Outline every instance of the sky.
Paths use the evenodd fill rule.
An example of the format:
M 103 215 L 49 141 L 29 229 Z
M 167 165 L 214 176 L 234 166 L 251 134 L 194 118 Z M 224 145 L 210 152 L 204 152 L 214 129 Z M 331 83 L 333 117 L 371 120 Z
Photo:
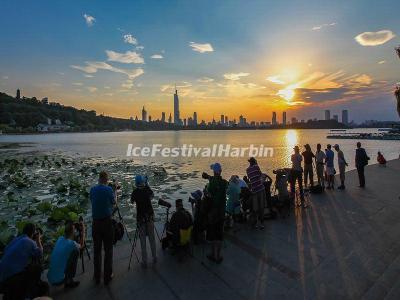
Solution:
M 285 0 L 249 1 L 194 1 L 149 1 L 110 1 L 0 0 L 2 15 L 0 19 L 0 91 L 14 95 L 18 87 L 24 96 L 41 98 L 46 97 L 51 101 L 97 111 L 102 114 L 126 118 L 140 116 L 143 105 L 154 120 L 161 117 L 161 112 L 172 113 L 174 87 L 176 83 L 180 100 L 181 117 L 186 118 L 196 111 L 199 119 L 211 120 L 223 114 L 237 120 L 243 114 L 248 120 L 271 121 L 272 111 L 276 111 L 280 121 L 281 111 L 287 111 L 288 118 L 308 119 L 313 118 L 323 119 L 325 109 L 331 109 L 331 115 L 340 114 L 342 109 L 349 109 L 349 119 L 358 122 L 368 119 L 385 120 L 398 120 L 393 93 L 395 84 L 400 81 L 400 61 L 393 50 L 400 42 L 400 2 L 396 0 L 382 0 L 291 1 Z

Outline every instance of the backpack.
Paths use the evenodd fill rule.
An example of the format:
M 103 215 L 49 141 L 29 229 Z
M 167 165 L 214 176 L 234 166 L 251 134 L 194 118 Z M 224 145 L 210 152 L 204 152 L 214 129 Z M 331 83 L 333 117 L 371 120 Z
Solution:
M 114 245 L 123 238 L 124 234 L 124 228 L 122 223 L 114 220 L 112 221 L 113 223 L 114 236 L 113 245 Z

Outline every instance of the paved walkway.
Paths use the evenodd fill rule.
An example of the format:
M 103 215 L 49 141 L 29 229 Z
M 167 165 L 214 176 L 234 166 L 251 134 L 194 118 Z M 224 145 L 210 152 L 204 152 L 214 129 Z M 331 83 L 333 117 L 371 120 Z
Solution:
M 210 264 L 205 257 L 202 246 L 195 248 L 194 258 L 188 258 L 181 264 L 175 258 L 163 253 L 159 247 L 159 261 L 156 267 L 142 270 L 136 261 L 131 270 L 127 270 L 130 247 L 127 242 L 120 243 L 115 250 L 114 261 L 115 280 L 108 286 L 95 286 L 91 279 L 93 275 L 91 262 L 86 262 L 88 270 L 76 278 L 82 282 L 78 289 L 66 291 L 62 288 L 52 288 L 52 297 L 56 299 L 202 299 L 349 299 L 400 299 L 400 160 L 393 160 L 384 168 L 374 165 L 366 168 L 367 185 L 365 189 L 358 188 L 357 175 L 354 170 L 347 173 L 347 191 L 329 191 L 321 195 L 313 195 L 311 207 L 303 211 L 299 209 L 288 218 L 268 221 L 264 231 L 254 231 L 243 225 L 238 232 L 228 234 L 224 247 L 224 262 L 220 265 Z

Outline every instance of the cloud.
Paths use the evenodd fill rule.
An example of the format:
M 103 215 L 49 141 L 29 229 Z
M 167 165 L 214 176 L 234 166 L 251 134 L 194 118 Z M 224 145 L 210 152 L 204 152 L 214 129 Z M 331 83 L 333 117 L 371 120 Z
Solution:
M 203 78 L 199 78 L 197 81 L 202 83 L 206 83 L 213 82 L 214 80 L 213 78 L 205 77 L 201 77 Z
M 144 49 L 144 46 L 138 46 L 137 45 L 136 50 L 140 51 Z
M 128 51 L 125 53 L 120 53 L 110 50 L 106 50 L 107 58 L 108 56 L 108 61 L 118 62 L 127 64 L 131 63 L 136 64 L 143 64 L 144 60 L 139 53 L 132 51 Z
M 96 92 L 97 91 L 97 87 L 90 86 L 86 88 L 88 89 L 87 90 L 92 93 Z
M 7 76 L 2 76 L 2 79 L 6 80 L 10 78 Z
M 372 32 L 364 32 L 358 35 L 354 38 L 360 45 L 365 46 L 376 46 L 381 45 L 387 42 L 395 37 L 395 35 L 392 31 L 388 30 L 380 30 L 382 31 Z
M 281 77 L 282 76 L 276 75 L 272 76 L 268 76 L 266 79 L 266 80 L 276 84 L 285 84 L 285 81 L 282 80 Z
M 214 50 L 211 44 L 209 43 L 199 44 L 201 43 L 190 42 L 189 45 L 192 49 L 194 51 L 201 53 L 209 52 L 213 52 Z
M 238 73 L 227 73 L 223 75 L 225 79 L 230 80 L 235 80 L 233 81 L 240 80 L 241 77 L 245 77 L 251 74 L 249 73 L 240 72 Z
M 134 87 L 134 85 L 133 80 L 126 80 L 125 82 L 121 84 L 121 87 L 125 89 L 130 89 Z
M 123 36 L 124 42 L 127 43 L 134 45 L 137 45 L 138 43 L 137 39 L 130 34 L 127 34 Z
M 150 57 L 153 59 L 163 59 L 163 56 L 160 54 L 155 54 Z
M 130 78 L 128 79 L 133 79 L 143 74 L 144 70 L 140 68 L 135 69 L 131 70 L 122 69 L 114 67 L 104 62 L 94 61 L 95 62 L 87 61 L 85 66 L 71 65 L 70 67 L 90 74 L 97 73 L 98 70 L 106 70 L 117 73 L 121 73 L 126 75 Z
M 84 84 L 79 82 L 75 82 L 71 84 L 77 86 L 81 86 Z
M 94 17 L 87 14 L 84 14 L 83 16 L 86 22 L 86 23 L 88 26 L 92 26 L 96 20 Z
M 325 27 L 329 27 L 337 25 L 338 24 L 334 22 L 332 23 L 327 23 L 319 25 L 312 27 L 312 29 L 310 30 L 316 31 L 320 30 Z
M 384 60 L 380 61 L 379 60 L 378 64 L 385 64 L 387 62 Z
M 93 78 L 94 76 L 89 74 L 85 74 L 83 75 L 87 78 Z
M 175 85 L 169 84 L 165 84 L 160 87 L 161 92 L 166 92 L 170 93 L 174 92 L 175 88 Z M 187 90 L 188 89 L 193 86 L 192 85 L 192 84 L 188 82 L 184 81 L 176 85 L 176 88 L 179 89 Z

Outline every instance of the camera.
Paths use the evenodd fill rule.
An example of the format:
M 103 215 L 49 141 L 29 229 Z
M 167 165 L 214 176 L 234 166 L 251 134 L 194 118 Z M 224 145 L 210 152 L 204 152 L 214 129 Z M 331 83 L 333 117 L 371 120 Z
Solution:
M 33 239 L 36 239 L 39 235 L 41 236 L 43 235 L 43 231 L 40 227 L 36 227 L 35 234 L 34 232 Z
M 162 199 L 159 199 L 158 204 L 158 205 L 168 208 L 168 209 L 171 208 L 172 205 L 168 202 Z
M 115 180 L 114 180 L 107 185 L 109 186 L 113 189 L 114 193 L 115 191 L 121 189 L 121 187 L 119 183 Z
M 210 179 L 211 176 L 205 172 L 202 173 L 202 178 L 205 179 Z

